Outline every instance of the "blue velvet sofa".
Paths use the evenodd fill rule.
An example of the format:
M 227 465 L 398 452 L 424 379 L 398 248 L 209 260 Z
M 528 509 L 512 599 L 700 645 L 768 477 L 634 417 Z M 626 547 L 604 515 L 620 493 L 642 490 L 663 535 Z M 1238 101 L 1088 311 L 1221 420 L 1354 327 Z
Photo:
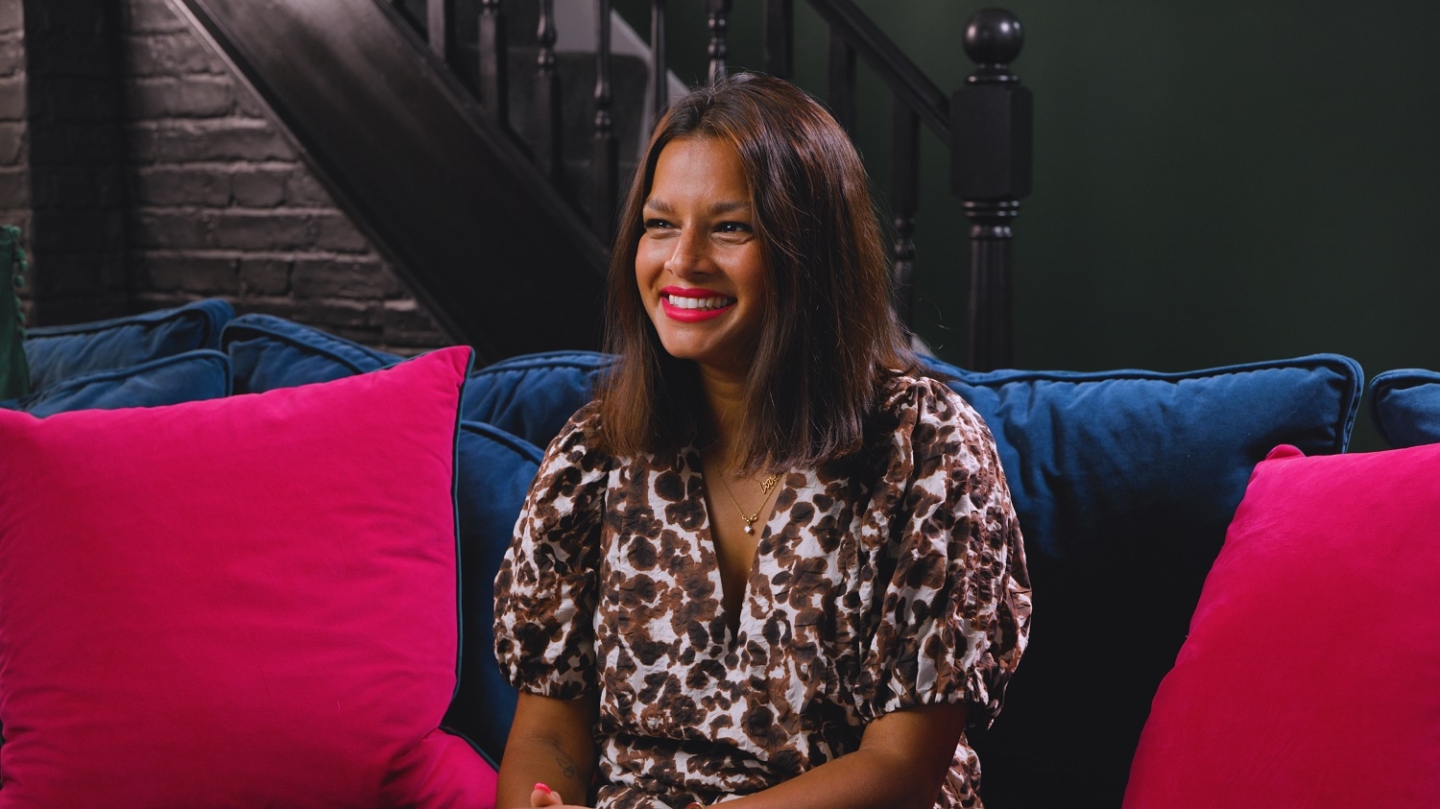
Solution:
M 930 361 L 984 418 L 995 436 L 1023 527 L 1034 590 L 1034 621 L 1029 649 L 1006 695 L 1006 706 L 996 726 L 970 733 L 984 766 L 986 802 L 992 807 L 1118 806 L 1153 694 L 1185 640 L 1190 615 L 1256 464 L 1278 445 L 1291 444 L 1307 455 L 1345 453 L 1364 389 L 1362 370 L 1352 359 L 1325 354 L 1184 373 L 1001 371 L 977 374 Z M 263 391 L 367 373 L 403 359 L 291 322 L 263 315 L 236 316 L 223 301 L 200 301 L 181 308 L 83 326 L 32 330 L 25 344 L 35 392 L 0 405 L 44 416 L 72 409 L 153 406 Z M 462 547 L 463 663 L 448 723 L 498 762 L 517 697 L 495 668 L 491 632 L 493 575 L 544 447 L 573 410 L 587 400 L 608 359 L 589 352 L 556 352 L 515 358 L 473 371 L 463 394 L 457 501 Z M 1371 406 L 1384 435 L 1407 444 L 1440 440 L 1440 377 L 1409 372 L 1382 376 Z

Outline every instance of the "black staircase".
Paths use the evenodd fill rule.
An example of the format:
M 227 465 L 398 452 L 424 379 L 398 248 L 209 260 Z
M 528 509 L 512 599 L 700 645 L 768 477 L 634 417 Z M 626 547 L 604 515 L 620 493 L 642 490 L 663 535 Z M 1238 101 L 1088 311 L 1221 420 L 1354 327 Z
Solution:
M 592 0 L 597 47 L 594 54 L 556 53 L 556 0 L 171 0 L 181 6 L 262 97 L 333 192 L 441 322 L 488 358 L 544 349 L 595 347 L 599 336 L 601 282 L 623 180 L 633 171 L 647 111 L 662 110 L 669 101 L 664 34 L 666 0 L 651 0 L 649 58 L 613 54 L 611 0 Z M 965 50 L 979 67 L 949 98 L 849 0 L 807 0 L 829 27 L 827 101 L 843 125 L 852 126 L 856 116 L 855 67 L 862 60 L 884 80 L 892 95 L 895 306 L 907 324 L 913 307 L 914 225 L 918 204 L 920 127 L 929 127 L 950 149 L 952 187 L 970 219 L 970 367 L 983 370 L 1010 364 L 1010 225 L 1030 187 L 1031 96 L 1007 68 L 1023 44 L 1019 22 L 1007 12 L 993 9 L 976 13 L 964 34 Z M 788 79 L 794 64 L 793 0 L 764 0 L 765 71 Z M 688 0 L 705 4 L 711 79 L 728 71 L 727 27 L 733 0 Z M 565 92 L 572 83 L 593 93 Z M 576 1 L 558 0 L 562 12 Z

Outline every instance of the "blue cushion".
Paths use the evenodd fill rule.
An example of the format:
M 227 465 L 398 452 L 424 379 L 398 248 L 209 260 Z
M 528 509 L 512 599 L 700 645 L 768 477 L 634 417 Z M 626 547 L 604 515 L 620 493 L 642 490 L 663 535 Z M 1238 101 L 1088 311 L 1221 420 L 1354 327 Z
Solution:
M 1294 444 L 1308 454 L 1338 453 L 1346 447 L 1362 390 L 1362 371 L 1352 359 L 1333 355 L 1180 373 L 1125 371 L 1094 373 L 1007 371 L 972 373 L 935 363 L 952 376 L 951 386 L 974 406 L 993 431 L 1020 518 L 1033 585 L 1035 614 L 1030 647 L 1010 686 L 1004 712 L 992 730 L 973 734 L 984 765 L 984 801 L 993 806 L 1120 805 L 1132 756 L 1154 692 L 1182 644 L 1201 586 L 1255 465 L 1277 444 Z
M 233 315 L 233 308 L 223 300 L 204 300 L 176 308 L 156 311 L 128 317 L 67 326 L 30 329 L 25 345 L 33 389 L 37 391 L 71 377 L 94 372 L 124 369 L 151 360 L 199 349 L 216 349 L 221 328 Z
M 256 393 L 274 389 L 327 381 L 379 369 L 403 360 L 401 356 L 379 351 L 307 326 L 269 315 L 247 314 L 234 319 L 225 328 L 219 343 L 232 359 L 235 393 Z
M 1440 442 L 1440 373 L 1418 369 L 1399 369 L 1385 372 L 1375 377 L 1370 385 L 1369 400 L 1372 420 L 1383 439 L 1394 449 Z
M 226 355 L 212 350 L 198 350 L 157 359 L 124 369 L 95 372 L 65 379 L 18 400 L 0 403 L 3 406 L 28 412 L 38 417 L 82 409 L 116 409 L 132 407 L 153 407 L 227 396 L 230 392 L 230 364 Z
M 529 487 L 537 471 L 542 455 L 541 449 L 524 440 L 484 423 L 461 422 L 457 502 L 461 539 L 461 562 L 463 633 L 461 677 L 456 697 L 446 718 L 446 725 L 475 742 L 493 761 L 500 761 L 519 695 L 501 673 L 494 655 L 493 618 L 494 597 L 493 584 Z
M 494 425 L 541 447 L 546 446 L 575 411 L 590 400 L 596 380 L 612 361 L 608 355 L 581 351 L 558 351 L 515 357 L 483 368 L 473 373 L 467 383 L 462 412 L 464 418 Z

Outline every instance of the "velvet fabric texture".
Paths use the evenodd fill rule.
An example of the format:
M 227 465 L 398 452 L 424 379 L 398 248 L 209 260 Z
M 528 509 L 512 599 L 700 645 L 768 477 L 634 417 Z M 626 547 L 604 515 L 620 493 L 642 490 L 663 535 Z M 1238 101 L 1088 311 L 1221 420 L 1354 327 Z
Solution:
M 1124 371 L 1093 373 L 1002 371 L 979 374 L 935 363 L 952 377 L 950 384 L 977 409 L 993 432 L 1020 520 L 1034 592 L 1034 619 L 1030 645 L 1007 691 L 1005 709 L 992 729 L 971 734 L 983 766 L 982 793 L 989 806 L 1119 805 L 1131 760 L 1156 687 L 1176 658 L 1201 587 L 1254 466 L 1277 444 L 1296 444 L 1308 453 L 1339 453 L 1347 444 L 1363 386 L 1361 370 L 1353 360 L 1333 355 L 1315 356 L 1183 373 Z
M 1393 448 L 1402 448 L 1440 442 L 1440 372 L 1418 369 L 1401 369 L 1385 372 L 1376 376 L 1369 387 L 1369 401 L 1372 420 L 1383 439 Z
M 475 742 L 496 763 L 502 758 L 519 693 L 499 671 L 494 648 L 494 581 L 530 485 L 538 469 L 542 452 L 530 443 L 487 424 L 467 421 L 461 423 L 457 501 L 461 534 L 463 641 L 464 652 L 460 685 L 446 720 L 448 726 Z
M 1226 807 L 1232 809 L 1390 807 L 1440 807 L 1440 600 L 1433 595 L 1440 564 L 1435 525 L 1440 524 L 1440 446 L 1311 459 L 1282 446 L 1257 468 L 1209 576 L 1179 657 L 1158 691 L 1134 761 L 1124 804 L 1125 809 Z
M 161 406 L 224 397 L 230 394 L 231 375 L 229 357 L 213 350 L 200 350 L 161 358 L 118 370 L 94 372 L 65 379 L 21 399 L 0 403 L 0 407 L 22 410 L 38 417 L 82 409 L 113 409 Z
M 494 762 L 501 760 L 518 694 L 500 674 L 494 656 L 493 629 L 494 579 L 528 488 L 538 467 L 542 451 L 524 439 L 490 424 L 465 419 L 459 427 L 457 499 L 462 559 L 463 661 L 460 682 L 445 725 L 473 741 Z M 402 359 L 306 326 L 266 315 L 243 315 L 229 322 L 220 340 L 234 363 L 236 391 L 258 392 L 343 378 L 388 367 Z M 474 372 L 467 380 L 461 415 L 467 419 L 475 401 L 481 415 L 501 417 L 507 424 L 523 427 L 556 419 L 555 413 L 580 396 L 577 366 L 593 355 L 580 355 L 577 361 L 566 355 L 524 357 Z M 562 423 L 581 402 L 577 402 L 558 419 Z
M 400 356 L 376 350 L 304 325 L 267 315 L 245 314 L 229 322 L 220 336 L 220 347 L 232 358 L 235 393 L 263 392 L 274 389 L 333 380 L 386 367 L 403 360 Z
M 548 444 L 573 413 L 592 398 L 596 382 L 612 361 L 611 356 L 594 352 L 547 352 L 516 357 L 488 366 L 473 373 L 468 384 L 463 410 L 466 419 L 488 423 L 542 447 Z
M 133 316 L 76 325 L 30 329 L 25 348 L 30 367 L 32 388 L 37 391 L 65 379 L 83 374 L 122 369 L 155 359 L 198 349 L 217 349 L 221 328 L 233 315 L 233 308 L 221 299 L 197 301 L 174 309 L 159 310 Z
M 0 541 L 0 806 L 492 806 L 495 773 L 466 741 L 439 729 L 456 685 L 459 643 L 455 504 L 457 409 L 470 351 L 448 348 L 378 373 L 317 385 L 159 408 L 61 413 L 46 419 L 1 411 Z

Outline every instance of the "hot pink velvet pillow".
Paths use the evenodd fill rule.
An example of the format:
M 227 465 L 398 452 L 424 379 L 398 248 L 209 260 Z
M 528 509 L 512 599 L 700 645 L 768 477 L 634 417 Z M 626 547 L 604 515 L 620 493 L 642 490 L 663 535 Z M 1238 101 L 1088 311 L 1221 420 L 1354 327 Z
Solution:
M 40 420 L 23 413 L 0 412 L 0 772 L 0 807 L 25 806 L 372 806 L 493 806 L 494 773 L 465 741 L 437 729 L 455 688 L 458 639 L 456 529 L 452 496 L 457 405 L 470 354 L 459 348 L 439 351 L 384 371 L 323 384 L 162 408 L 67 413 Z
M 1132 766 L 1125 809 L 1245 808 L 1440 807 L 1440 444 L 1390 452 L 1307 458 L 1291 447 L 1280 447 L 1257 467 L 1204 587 L 1185 645 L 1157 693 Z

